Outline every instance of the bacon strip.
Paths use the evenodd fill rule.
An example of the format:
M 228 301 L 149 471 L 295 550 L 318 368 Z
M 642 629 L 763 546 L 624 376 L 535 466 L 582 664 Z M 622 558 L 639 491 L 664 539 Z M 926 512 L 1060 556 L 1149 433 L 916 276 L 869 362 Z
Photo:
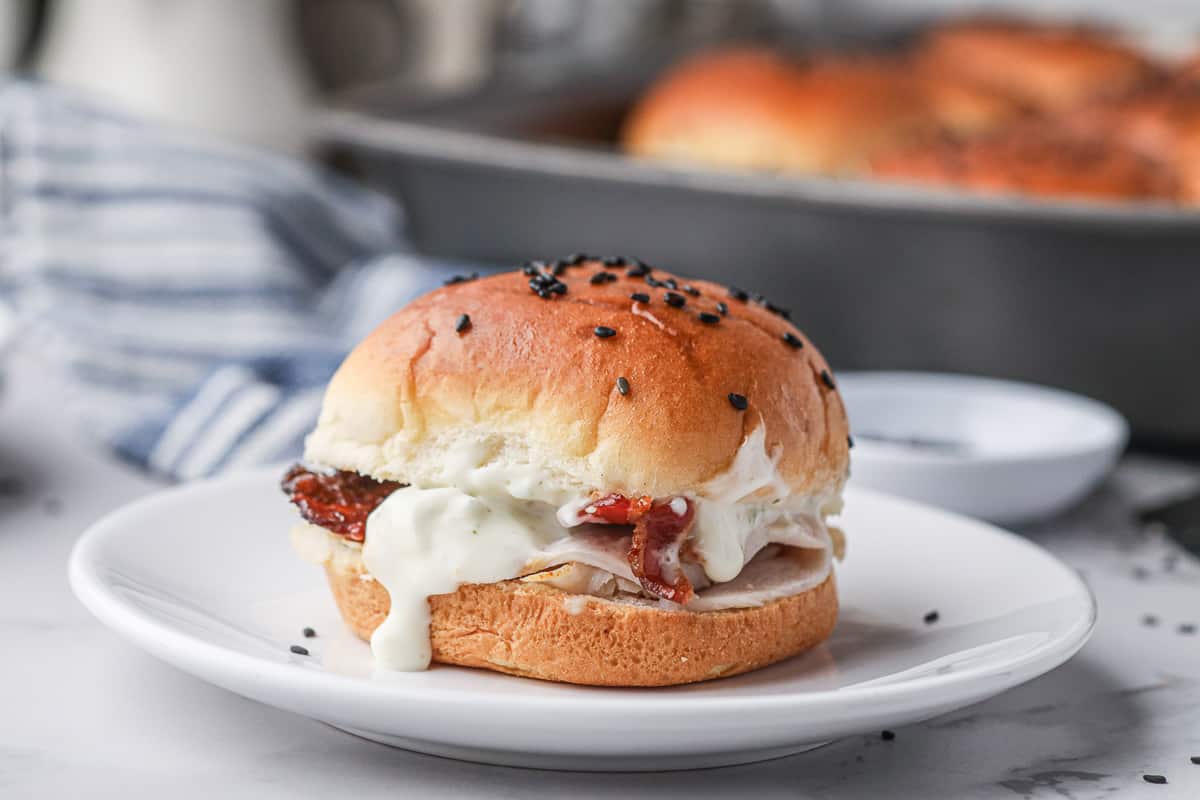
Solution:
M 281 482 L 281 488 L 307 521 L 353 541 L 364 542 L 366 519 L 391 493 L 406 485 L 395 481 L 380 481 L 349 471 L 340 471 L 330 474 L 317 473 L 297 464 L 286 473 Z
M 654 505 L 636 520 L 628 557 L 632 571 L 646 590 L 656 596 L 685 605 L 694 595 L 694 589 L 680 566 L 680 550 L 694 521 L 694 508 L 691 502 L 683 498 L 676 498 L 683 500 L 684 510 L 682 514 L 677 514 L 670 501 Z

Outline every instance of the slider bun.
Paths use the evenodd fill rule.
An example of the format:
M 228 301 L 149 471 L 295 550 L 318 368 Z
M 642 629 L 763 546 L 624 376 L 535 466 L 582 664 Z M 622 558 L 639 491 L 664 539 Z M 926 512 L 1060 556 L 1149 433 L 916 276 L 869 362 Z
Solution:
M 689 492 L 729 468 L 747 435 L 763 424 L 767 452 L 778 454 L 778 473 L 791 491 L 837 498 L 848 469 L 847 417 L 839 395 L 820 376 L 829 367 L 813 345 L 788 322 L 755 302 L 732 299 L 724 286 L 691 280 L 699 296 L 683 293 L 687 279 L 678 278 L 686 308 L 667 306 L 664 290 L 625 275 L 626 267 L 604 267 L 594 260 L 566 270 L 567 294 L 544 300 L 530 290 L 528 277 L 517 271 L 447 286 L 421 297 L 383 323 L 348 356 L 329 385 L 317 428 L 307 441 L 306 457 L 310 462 L 419 485 L 438 483 L 446 465 L 470 457 L 472 464 L 531 465 L 539 470 L 538 491 L 574 493 L 596 490 L 663 497 Z M 728 303 L 728 313 L 715 325 L 699 321 L 698 312 L 717 313 L 717 302 Z M 652 296 L 639 316 L 629 295 L 637 291 Z M 606 268 L 620 278 L 597 286 L 588 279 Z M 727 397 L 732 392 L 748 397 L 748 409 L 739 412 Z M 598 325 L 613 328 L 617 335 L 600 339 L 593 331 Z M 468 313 L 471 327 L 456 334 L 456 320 Z M 786 332 L 804 341 L 798 350 L 783 340 Z M 618 393 L 617 378 L 628 379 L 629 395 Z
M 933 125 L 918 90 L 868 59 L 822 59 L 798 61 L 759 48 L 705 53 L 675 67 L 658 80 L 633 109 L 622 132 L 623 146 L 631 155 L 736 168 L 827 174 L 853 173 L 860 170 L 869 155 L 930 130 Z
M 1180 201 L 1194 203 L 1200 200 L 1200 83 L 1179 82 L 1136 94 L 1118 102 L 1097 104 L 1079 110 L 1066 118 L 1062 123 L 1077 135 L 1108 139 L 1128 147 L 1172 170 L 1178 183 L 1178 193 Z
M 981 139 L 966 141 L 940 141 L 882 155 L 872 162 L 872 173 L 875 177 L 906 182 L 961 188 L 986 193 L 1101 200 L 1174 200 L 1177 194 L 1175 178 L 1162 165 L 1118 143 L 1079 137 L 1037 126 L 1033 128 L 1020 127 Z
M 1073 27 L 985 19 L 962 21 L 939 26 L 930 31 L 919 46 L 918 55 L 929 69 L 949 73 L 1005 93 L 1041 111 L 1054 112 L 1102 97 L 1118 97 L 1160 77 L 1159 70 L 1135 49 L 1102 31 Z
M 568 593 L 550 586 L 512 580 L 491 584 L 465 584 L 454 593 L 429 597 L 433 661 L 553 681 L 606 686 L 663 686 L 731 676 L 771 664 L 810 649 L 825 640 L 834 629 L 838 607 L 833 573 L 822 583 L 808 591 L 753 608 L 706 612 L 676 611 Z M 387 616 L 390 603 L 387 592 L 379 582 L 364 578 L 361 560 L 326 564 L 327 578 L 344 621 L 364 641 Z

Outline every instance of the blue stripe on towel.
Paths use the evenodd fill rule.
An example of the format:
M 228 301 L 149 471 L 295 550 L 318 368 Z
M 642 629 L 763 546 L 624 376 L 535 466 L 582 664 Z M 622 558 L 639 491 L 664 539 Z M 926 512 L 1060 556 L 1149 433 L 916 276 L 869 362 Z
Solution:
M 72 385 L 73 404 L 87 430 L 119 456 L 165 476 L 188 479 L 295 456 L 318 411 L 323 388 L 346 349 L 390 312 L 453 273 L 474 268 L 436 262 L 406 253 L 400 210 L 388 199 L 298 161 L 126 118 L 65 90 L 12 81 L 0 86 L 0 297 L 25 329 L 24 346 L 38 348 Z

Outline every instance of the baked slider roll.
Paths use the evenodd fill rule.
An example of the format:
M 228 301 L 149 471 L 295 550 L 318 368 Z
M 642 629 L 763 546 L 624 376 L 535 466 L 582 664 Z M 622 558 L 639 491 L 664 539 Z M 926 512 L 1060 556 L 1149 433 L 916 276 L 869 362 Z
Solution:
M 945 24 L 932 29 L 918 46 L 917 56 L 929 69 L 947 73 L 1006 94 L 1043 113 L 1055 113 L 1096 99 L 1119 97 L 1161 79 L 1161 70 L 1133 47 L 1104 31 L 1079 27 L 990 19 L 975 19 Z
M 305 519 L 291 534 L 297 551 L 323 567 L 346 625 L 370 643 L 379 667 L 415 671 L 437 661 L 550 680 L 599 685 L 659 686 L 734 675 L 787 658 L 823 642 L 834 628 L 837 606 L 832 563 L 842 536 L 824 520 L 839 511 L 848 464 L 847 418 L 828 365 L 781 308 L 739 290 L 672 276 L 633 260 L 575 257 L 481 279 L 456 281 L 417 300 L 383 323 L 349 355 L 330 382 L 318 423 L 306 442 L 305 463 L 288 471 L 282 486 Z
M 623 127 L 622 144 L 627 153 L 640 157 L 721 167 L 830 175 L 859 173 L 872 154 L 930 132 L 936 126 L 918 89 L 869 61 L 851 58 L 796 60 L 761 48 L 704 53 L 675 67 L 658 80 L 632 110 Z
M 1002 194 L 1098 201 L 1124 201 L 1135 200 L 1172 202 L 1178 199 L 1178 184 L 1172 171 L 1159 162 L 1117 142 L 1074 135 L 1067 131 L 1041 125 L 1019 126 L 977 139 L 936 141 L 884 154 L 873 160 L 870 173 L 877 178 L 909 183 L 958 188 L 986 194 Z

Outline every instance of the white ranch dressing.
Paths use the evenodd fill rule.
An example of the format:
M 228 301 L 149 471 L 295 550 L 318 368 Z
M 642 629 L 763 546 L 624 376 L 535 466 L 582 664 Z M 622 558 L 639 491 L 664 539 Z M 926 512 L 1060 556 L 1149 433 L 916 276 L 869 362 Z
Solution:
M 436 487 L 412 486 L 395 491 L 369 516 L 362 557 L 365 568 L 390 593 L 390 614 L 372 635 L 371 646 L 380 668 L 411 671 L 426 669 L 431 661 L 429 596 L 454 592 L 463 583 L 493 583 L 518 577 L 557 552 L 573 549 L 570 528 L 579 524 L 578 511 L 590 502 L 587 496 L 569 496 L 548 489 L 534 465 L 509 463 L 482 444 L 447 456 Z M 694 498 L 696 519 L 693 535 L 706 574 L 715 582 L 730 581 L 771 540 L 815 549 L 828 548 L 828 537 L 819 516 L 819 498 L 789 498 L 775 467 L 776 461 L 767 452 L 761 423 L 744 441 L 728 471 L 705 484 Z M 774 490 L 767 496 L 741 503 L 764 486 Z M 616 573 L 619 577 L 632 578 L 623 559 Z M 672 500 L 672 510 L 683 511 L 682 502 Z

